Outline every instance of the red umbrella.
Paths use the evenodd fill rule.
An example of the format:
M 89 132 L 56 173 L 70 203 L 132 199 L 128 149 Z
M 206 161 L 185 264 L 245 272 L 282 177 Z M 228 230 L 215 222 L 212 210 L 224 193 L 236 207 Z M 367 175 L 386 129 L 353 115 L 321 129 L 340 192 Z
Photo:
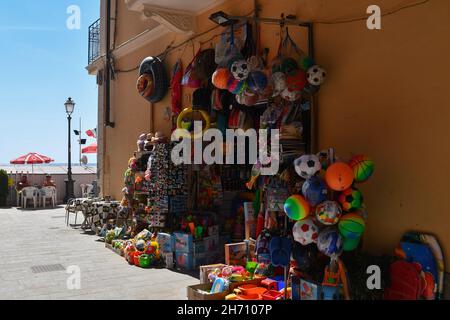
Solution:
M 89 146 L 82 149 L 82 153 L 85 154 L 93 154 L 97 153 L 98 146 L 97 143 L 94 143 L 90 145 Z
M 34 170 L 34 164 L 47 164 L 53 162 L 54 162 L 54 160 L 46 156 L 41 155 L 36 153 L 30 153 L 28 154 L 20 157 L 14 160 L 9 161 L 12 164 L 22 165 L 31 164 L 32 166 L 32 173 Z

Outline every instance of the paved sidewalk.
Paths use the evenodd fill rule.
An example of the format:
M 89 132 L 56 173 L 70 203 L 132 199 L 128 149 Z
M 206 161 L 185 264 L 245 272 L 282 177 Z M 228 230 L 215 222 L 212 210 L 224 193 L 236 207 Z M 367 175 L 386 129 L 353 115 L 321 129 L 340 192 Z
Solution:
M 124 259 L 104 247 L 104 243 L 98 242 L 96 236 L 84 234 L 82 230 L 75 230 L 65 226 L 65 211 L 61 208 L 51 210 L 25 211 L 14 209 L 0 209 L 1 232 L 0 253 L 0 299 L 6 300 L 17 299 L 88 300 L 111 299 L 137 299 L 182 300 L 186 299 L 186 287 L 198 283 L 198 280 L 190 276 L 166 270 L 142 269 L 128 265 Z M 55 265 L 60 264 L 65 268 L 76 265 L 81 268 L 81 290 L 67 290 L 67 281 L 70 276 L 65 270 L 41 273 L 33 273 L 32 266 Z

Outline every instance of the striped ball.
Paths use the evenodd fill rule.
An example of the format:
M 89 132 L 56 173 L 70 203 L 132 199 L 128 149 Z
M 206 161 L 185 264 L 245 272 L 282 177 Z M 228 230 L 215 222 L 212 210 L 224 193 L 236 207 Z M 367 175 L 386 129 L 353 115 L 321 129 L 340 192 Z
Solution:
M 359 155 L 354 157 L 350 160 L 349 164 L 353 171 L 354 172 L 355 182 L 364 182 L 368 180 L 372 175 L 374 171 L 374 162 L 368 157 L 364 155 Z
M 365 221 L 360 215 L 352 213 L 353 214 L 348 214 L 342 217 L 338 225 L 340 233 L 344 238 L 355 239 L 359 238 L 364 233 L 365 229 Z

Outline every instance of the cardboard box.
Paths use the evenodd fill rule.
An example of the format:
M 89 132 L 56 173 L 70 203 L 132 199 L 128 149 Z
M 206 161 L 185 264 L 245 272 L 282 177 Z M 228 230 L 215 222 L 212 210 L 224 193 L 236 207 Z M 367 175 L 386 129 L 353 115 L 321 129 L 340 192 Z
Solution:
M 205 238 L 204 237 L 205 252 L 214 252 L 219 250 L 220 246 L 220 239 L 218 235 L 214 236 L 212 236 Z
M 173 236 L 169 234 L 165 233 L 159 233 L 157 237 L 157 241 L 162 252 L 167 253 L 174 252 L 175 250 L 175 246 L 174 242 L 175 240 Z
M 200 280 L 201 284 L 208 284 L 209 282 L 208 277 L 210 273 L 217 269 L 221 269 L 220 270 L 227 266 L 228 265 L 222 264 L 214 264 L 212 265 L 208 265 L 200 266 Z
M 212 294 L 204 293 L 210 291 L 212 287 L 212 284 L 198 284 L 200 285 L 196 285 L 187 287 L 187 296 L 188 300 L 225 300 L 226 296 L 230 293 L 228 291 L 222 293 Z
M 175 233 L 173 234 L 174 240 L 174 248 L 176 253 L 190 253 L 194 252 L 194 239 L 192 235 L 191 234 L 183 233 Z
M 255 249 L 255 245 L 249 242 L 240 242 L 242 243 L 226 244 L 225 247 L 225 263 L 228 265 L 236 265 L 246 266 L 247 261 L 251 261 L 254 257 Z
M 202 265 L 205 265 L 207 260 L 206 261 L 206 256 L 205 254 L 183 253 L 175 253 L 175 258 L 176 266 L 178 269 L 190 271 L 194 270 Z

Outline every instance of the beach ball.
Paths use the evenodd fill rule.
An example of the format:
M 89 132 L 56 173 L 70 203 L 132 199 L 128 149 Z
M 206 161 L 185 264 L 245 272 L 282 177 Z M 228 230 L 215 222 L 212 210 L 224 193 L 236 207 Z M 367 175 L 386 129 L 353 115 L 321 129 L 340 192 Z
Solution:
M 281 72 L 282 72 L 289 76 L 292 75 L 294 75 L 300 68 L 296 60 L 292 58 L 286 58 L 282 60 L 281 65 Z
M 293 232 L 294 240 L 301 244 L 305 246 L 317 242 L 318 237 L 319 233 L 319 229 L 312 218 L 308 218 L 297 222 L 296 223 L 293 228 Z
M 318 237 L 317 244 L 318 250 L 324 254 L 330 257 L 335 257 L 340 256 L 343 252 L 343 240 L 336 227 L 330 227 L 320 232 Z
M 361 192 L 357 189 L 352 187 L 342 192 L 339 196 L 339 201 L 344 211 L 349 212 L 351 212 L 361 208 L 363 203 L 363 197 Z
M 305 198 L 310 205 L 314 207 L 323 202 L 326 201 L 327 197 L 328 190 L 326 184 L 321 178 L 317 177 L 312 177 L 303 184 L 302 188 L 302 192 Z
M 214 73 L 212 77 L 212 82 L 215 87 L 219 89 L 223 89 L 224 90 L 228 88 L 228 84 L 229 80 L 232 76 L 230 72 L 227 68 L 218 68 Z
M 265 73 L 261 71 L 254 71 L 249 74 L 248 81 L 248 87 L 255 92 L 263 91 L 267 86 L 268 84 L 268 79 Z
M 144 240 L 138 240 L 135 245 L 135 246 L 137 250 L 142 252 L 145 251 L 146 243 Z
M 350 166 L 345 163 L 341 162 L 337 162 L 329 166 L 327 170 L 325 175 L 325 179 L 329 188 L 335 191 L 343 191 L 351 187 L 354 181 L 354 176 L 353 171 Z
M 333 201 L 325 201 L 317 206 L 316 211 L 316 217 L 318 221 L 324 225 L 334 225 L 338 223 L 342 215 L 342 210 L 340 206 L 337 202 Z
M 349 165 L 353 170 L 354 174 L 355 182 L 364 182 L 368 180 L 372 175 L 374 172 L 374 162 L 368 157 L 364 155 L 359 155 L 354 157 L 350 160 Z
M 341 235 L 344 239 L 344 251 L 351 251 L 355 249 L 358 245 L 361 237 L 365 230 L 365 222 L 363 218 L 359 215 L 355 213 L 348 214 L 343 216 L 338 225 L 339 231 Z
M 313 58 L 309 56 L 303 56 L 299 61 L 299 65 L 302 70 L 306 71 L 310 69 L 311 67 L 315 65 L 315 62 Z
M 241 94 L 247 87 L 247 82 L 245 81 L 240 81 L 234 78 L 230 78 L 228 82 L 228 90 L 232 93 L 236 95 Z
M 304 89 L 307 83 L 307 76 L 305 72 L 301 70 L 296 70 L 292 75 L 288 75 L 286 79 L 287 87 L 289 90 L 294 91 L 300 91 Z
M 292 220 L 297 221 L 302 220 L 308 217 L 310 213 L 310 207 L 308 203 L 304 197 L 300 195 L 293 195 L 287 199 L 284 206 L 284 210 L 287 216 Z

